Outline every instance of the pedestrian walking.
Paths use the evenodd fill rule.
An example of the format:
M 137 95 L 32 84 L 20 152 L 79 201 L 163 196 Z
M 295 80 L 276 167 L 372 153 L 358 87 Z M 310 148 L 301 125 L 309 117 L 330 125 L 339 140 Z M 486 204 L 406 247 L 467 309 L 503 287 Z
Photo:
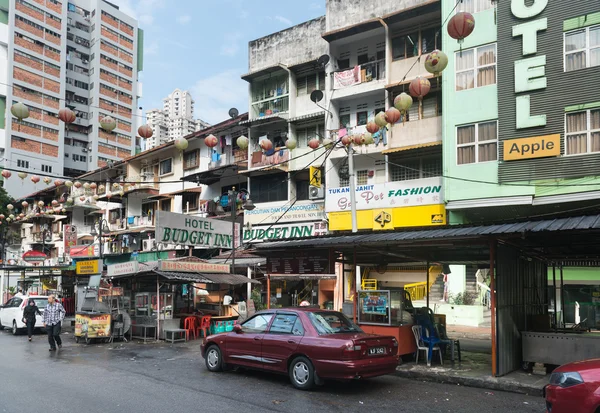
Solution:
M 57 345 L 59 349 L 62 347 L 62 341 L 60 337 L 61 329 L 61 323 L 66 313 L 63 307 L 56 299 L 55 295 L 50 295 L 48 298 L 48 304 L 43 315 L 44 321 L 44 326 L 47 330 L 50 347 L 49 351 L 56 351 Z
M 42 315 L 34 300 L 30 298 L 28 304 L 25 308 L 23 312 L 23 322 L 26 324 L 28 336 L 28 341 L 32 341 L 32 338 L 36 322 L 36 315 Z

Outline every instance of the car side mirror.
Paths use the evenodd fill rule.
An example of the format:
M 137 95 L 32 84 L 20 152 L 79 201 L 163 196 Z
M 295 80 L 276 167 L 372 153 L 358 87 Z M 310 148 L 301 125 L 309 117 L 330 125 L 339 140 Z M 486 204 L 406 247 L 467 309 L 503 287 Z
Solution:
M 243 332 L 242 327 L 241 325 L 237 324 L 235 326 L 234 324 L 233 331 L 237 334 L 241 334 Z

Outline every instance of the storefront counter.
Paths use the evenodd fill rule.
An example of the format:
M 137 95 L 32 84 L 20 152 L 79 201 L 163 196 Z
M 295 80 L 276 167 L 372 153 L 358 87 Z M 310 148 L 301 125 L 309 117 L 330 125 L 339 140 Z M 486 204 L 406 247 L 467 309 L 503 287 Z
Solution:
M 386 335 L 395 337 L 398 342 L 398 355 L 400 356 L 415 353 L 417 349 L 412 329 L 412 325 L 392 326 L 373 325 L 365 324 L 359 324 L 360 328 L 365 332 L 371 334 Z

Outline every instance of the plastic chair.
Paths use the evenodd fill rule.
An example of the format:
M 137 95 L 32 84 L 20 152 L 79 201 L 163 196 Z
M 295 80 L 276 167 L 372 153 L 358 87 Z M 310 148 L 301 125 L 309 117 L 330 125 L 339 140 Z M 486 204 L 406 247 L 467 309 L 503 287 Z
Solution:
M 190 336 L 193 335 L 195 340 L 197 337 L 197 325 L 196 318 L 194 317 L 188 317 L 184 319 L 184 329 L 186 333 L 186 340 L 190 341 Z
M 210 335 L 210 331 L 211 317 L 210 315 L 206 316 L 202 316 L 201 319 L 199 326 L 198 325 L 197 330 L 198 336 L 201 331 L 204 339 L 209 335 Z
M 423 330 L 422 326 L 418 325 L 413 325 L 412 329 L 415 339 L 417 347 L 416 356 L 416 364 L 418 364 L 419 352 L 422 351 L 426 351 L 426 357 L 428 368 L 431 364 L 432 355 L 433 351 L 439 351 L 440 358 L 440 362 L 443 366 L 442 351 L 438 344 L 432 344 L 433 340 L 425 340 L 422 334 Z

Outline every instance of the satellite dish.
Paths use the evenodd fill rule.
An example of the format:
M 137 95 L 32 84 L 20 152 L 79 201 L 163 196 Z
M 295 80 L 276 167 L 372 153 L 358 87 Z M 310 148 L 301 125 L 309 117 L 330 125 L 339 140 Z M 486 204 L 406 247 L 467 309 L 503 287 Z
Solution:
M 317 59 L 317 62 L 321 68 L 325 68 L 325 66 L 329 63 L 330 59 L 330 56 L 326 54 L 324 54 Z
M 228 113 L 231 118 L 235 118 L 239 115 L 239 111 L 235 108 L 231 108 Z
M 323 92 L 320 90 L 313 90 L 315 91 L 311 92 L 310 99 L 315 103 L 316 103 L 320 102 L 323 98 Z

